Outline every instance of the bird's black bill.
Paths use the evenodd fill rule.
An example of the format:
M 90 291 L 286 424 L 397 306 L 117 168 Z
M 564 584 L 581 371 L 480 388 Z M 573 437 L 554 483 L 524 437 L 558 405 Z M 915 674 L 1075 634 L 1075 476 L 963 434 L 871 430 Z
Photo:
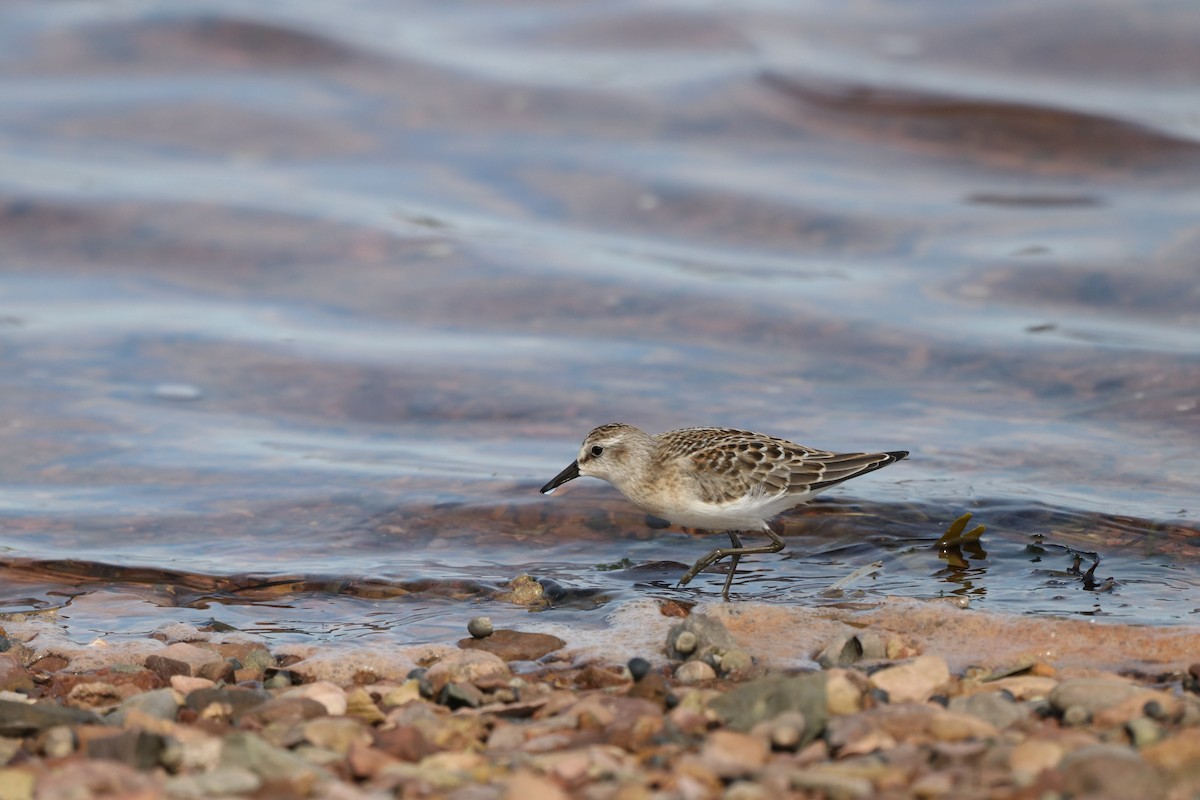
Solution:
M 567 467 L 540 489 L 540 492 L 546 494 L 552 493 L 557 487 L 573 479 L 577 478 L 580 474 L 578 462 L 574 461 Z

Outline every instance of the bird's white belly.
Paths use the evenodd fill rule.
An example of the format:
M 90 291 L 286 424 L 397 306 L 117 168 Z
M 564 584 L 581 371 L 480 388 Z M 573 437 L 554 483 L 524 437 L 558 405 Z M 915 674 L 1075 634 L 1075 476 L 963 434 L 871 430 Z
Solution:
M 717 504 L 698 501 L 669 508 L 648 509 L 653 513 L 679 525 L 713 531 L 742 531 L 761 530 L 767 521 L 788 509 L 807 501 L 814 493 L 751 497 L 728 503 Z

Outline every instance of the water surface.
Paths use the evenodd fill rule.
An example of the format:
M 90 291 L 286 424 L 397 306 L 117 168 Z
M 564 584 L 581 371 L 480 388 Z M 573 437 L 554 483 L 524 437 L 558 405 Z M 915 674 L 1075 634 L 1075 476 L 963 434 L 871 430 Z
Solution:
M 790 604 L 870 602 L 889 595 L 965 598 L 982 610 L 1191 626 L 1200 616 L 1200 294 L 1195 255 L 1200 249 L 1200 22 L 1189 2 L 1154 5 L 923 2 L 887 9 L 823 2 L 493 4 L 294 2 L 262 9 L 235 2 L 152 1 L 134 5 L 10 2 L 0 16 L 0 466 L 0 612 L 52 610 L 73 639 L 140 636 L 170 622 L 220 622 L 280 641 L 408 643 L 457 637 L 469 615 L 528 626 L 528 610 L 503 594 L 518 574 L 541 579 L 551 602 L 538 619 L 587 630 L 631 598 L 714 599 L 724 575 L 705 574 L 684 590 L 673 584 L 686 567 L 721 540 L 656 525 L 599 482 L 577 481 L 548 499 L 535 490 L 570 461 L 588 428 L 619 419 L 654 431 L 702 423 L 748 427 L 832 450 L 911 449 L 910 460 L 839 488 L 781 521 L 790 546 L 782 555 L 747 559 L 734 586 L 737 596 Z M 989 528 L 980 545 L 943 553 L 934 544 L 950 522 L 966 511 Z M 884 568 L 831 597 L 825 588 L 876 560 Z

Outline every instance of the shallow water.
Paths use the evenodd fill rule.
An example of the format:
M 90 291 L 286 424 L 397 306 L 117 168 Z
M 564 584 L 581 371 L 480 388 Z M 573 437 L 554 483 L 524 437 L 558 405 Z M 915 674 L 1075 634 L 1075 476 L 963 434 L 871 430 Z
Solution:
M 593 425 L 621 419 L 655 431 L 699 423 L 749 427 L 828 449 L 911 449 L 911 459 L 833 491 L 785 517 L 786 552 L 745 561 L 734 587 L 738 596 L 789 604 L 872 603 L 886 596 L 964 596 L 978 609 L 1162 624 L 1200 623 L 1200 280 L 1199 21 L 1189 3 L 1087 5 L 915 3 L 887 10 L 829 3 L 408 4 L 295 2 L 262 10 L 234 2 L 148 2 L 131 5 L 10 2 L 0 15 L 0 429 L 0 612 L 51 610 L 76 640 L 142 635 L 169 622 L 218 622 L 286 641 L 418 642 L 457 636 L 472 614 L 528 625 L 527 609 L 505 598 L 506 583 L 524 572 L 543 580 L 553 603 L 537 619 L 586 631 L 631 598 L 714 599 L 722 573 L 674 587 L 683 569 L 721 540 L 657 526 L 598 482 L 579 481 L 546 498 L 536 490 L 574 456 L 579 440 Z M 967 510 L 988 529 L 979 545 L 944 554 L 934 543 Z M 875 560 L 884 567 L 832 596 L 825 588 Z

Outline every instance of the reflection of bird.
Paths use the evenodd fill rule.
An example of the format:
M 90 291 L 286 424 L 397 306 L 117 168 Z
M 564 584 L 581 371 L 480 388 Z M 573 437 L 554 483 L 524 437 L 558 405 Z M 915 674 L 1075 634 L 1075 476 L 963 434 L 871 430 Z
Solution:
M 728 533 L 733 547 L 716 549 L 699 560 L 680 578 L 680 586 L 688 583 L 702 570 L 726 557 L 733 557 L 722 593 L 726 601 L 741 555 L 779 552 L 786 543 L 766 525 L 769 519 L 835 485 L 907 457 L 908 451 L 873 453 L 836 453 L 813 449 L 778 438 L 736 429 L 697 427 L 651 435 L 629 424 L 613 423 L 594 428 L 585 438 L 576 460 L 540 489 L 544 494 L 581 475 L 597 477 L 609 482 L 641 509 L 680 525 Z M 758 547 L 743 547 L 736 532 L 762 531 L 772 542 Z

